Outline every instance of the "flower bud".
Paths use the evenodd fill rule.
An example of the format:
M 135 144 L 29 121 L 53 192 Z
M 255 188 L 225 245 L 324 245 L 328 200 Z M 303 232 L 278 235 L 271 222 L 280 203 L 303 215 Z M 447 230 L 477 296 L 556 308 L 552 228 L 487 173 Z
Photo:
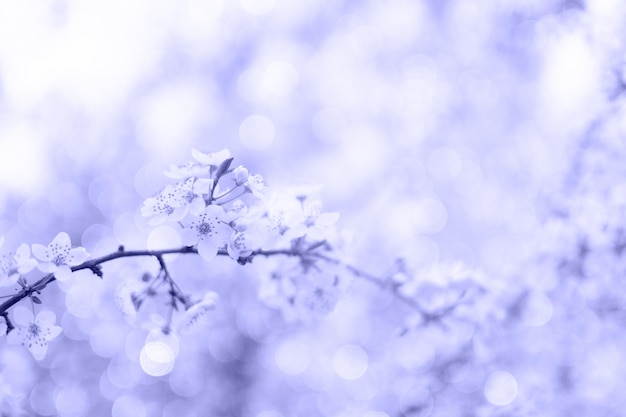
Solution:
M 238 167 L 233 170 L 234 178 L 235 176 L 235 181 L 237 185 L 241 185 L 245 183 L 248 179 L 249 175 L 249 173 L 248 169 L 241 165 L 238 166 Z

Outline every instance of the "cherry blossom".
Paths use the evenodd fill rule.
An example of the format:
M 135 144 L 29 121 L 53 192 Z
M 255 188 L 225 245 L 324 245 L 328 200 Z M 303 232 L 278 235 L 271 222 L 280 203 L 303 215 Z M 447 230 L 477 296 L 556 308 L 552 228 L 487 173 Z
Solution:
M 39 312 L 35 318 L 32 312 L 23 307 L 19 306 L 14 309 L 13 320 L 15 325 L 15 329 L 9 333 L 8 338 L 9 343 L 14 344 L 20 344 L 28 349 L 36 360 L 42 360 L 46 355 L 49 341 L 57 337 L 61 332 L 61 327 L 54 325 L 56 320 L 56 316 L 54 312 L 47 310 Z
M 189 161 L 180 165 L 171 165 L 169 171 L 165 171 L 164 174 L 168 177 L 175 179 L 181 180 L 186 179 L 192 177 L 202 177 L 210 172 L 210 166 L 193 161 Z
M 141 210 L 142 216 L 151 218 L 147 221 L 151 225 L 156 225 L 161 224 L 169 220 L 174 221 L 180 221 L 189 213 L 196 214 L 200 212 L 204 209 L 205 205 L 204 199 L 195 192 L 195 179 L 192 176 L 184 181 L 179 182 L 173 185 L 169 185 L 165 187 L 157 194 L 153 197 L 149 197 L 144 201 L 144 205 Z
M 200 322 L 205 319 L 206 315 L 209 311 L 214 310 L 217 302 L 219 298 L 218 294 L 212 291 L 208 291 L 204 296 L 203 299 L 192 305 L 186 310 L 184 315 L 178 325 L 178 330 L 182 333 L 188 332 L 196 325 Z
M 297 219 L 298 225 L 294 227 L 294 235 L 299 236 L 307 235 L 310 238 L 316 240 L 322 240 L 326 239 L 328 234 L 331 230 L 331 227 L 339 220 L 339 213 L 322 212 L 322 203 L 318 200 L 306 201 L 302 202 L 302 209 L 300 214 Z
M 232 233 L 232 229 L 226 222 L 227 217 L 223 207 L 216 205 L 208 205 L 203 212 L 196 216 L 190 216 L 182 223 L 183 229 L 181 233 L 183 244 L 191 246 L 197 245 L 198 252 L 203 259 L 210 260 L 216 256 L 219 248 L 224 246 Z
M 254 175 L 249 175 L 244 185 L 247 191 L 251 192 L 256 197 L 261 199 L 265 198 L 264 192 L 266 189 L 267 185 L 262 176 L 258 174 Z
M 261 245 L 260 244 L 260 238 L 254 237 L 251 233 L 245 232 L 241 232 L 237 231 L 231 235 L 230 241 L 228 243 L 227 250 L 229 255 L 232 259 L 237 260 L 241 257 L 245 257 L 251 255 L 253 251 L 258 249 Z
M 15 253 L 10 253 L 0 256 L 0 287 L 14 285 L 20 276 L 29 272 L 37 266 L 37 261 L 29 256 L 31 253 L 28 244 L 21 244 L 17 249 Z M 2 247 L 4 242 L 4 236 L 0 240 L 0 247 Z
M 61 231 L 47 247 L 40 244 L 32 244 L 33 255 L 41 261 L 37 266 L 42 272 L 53 273 L 58 281 L 66 281 L 70 278 L 72 273 L 71 266 L 75 266 L 81 264 L 90 256 L 84 247 L 78 247 L 72 248 L 69 235 Z
M 231 158 L 231 152 L 227 149 L 223 149 L 219 151 L 210 153 L 204 153 L 193 148 L 192 153 L 193 158 L 200 163 L 206 166 L 214 166 L 216 167 L 229 158 Z

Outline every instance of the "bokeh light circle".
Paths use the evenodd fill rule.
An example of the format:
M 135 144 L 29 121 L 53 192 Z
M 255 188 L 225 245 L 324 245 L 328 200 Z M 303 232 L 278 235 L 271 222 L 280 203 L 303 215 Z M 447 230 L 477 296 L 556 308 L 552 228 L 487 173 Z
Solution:
M 498 371 L 489 375 L 484 387 L 485 396 L 491 404 L 499 406 L 504 406 L 508 405 L 514 401 L 518 394 L 518 385 L 514 376 L 508 372 Z
M 296 375 L 301 374 L 307 370 L 312 360 L 312 355 L 308 345 L 302 341 L 294 339 L 283 341 L 276 349 L 274 357 L 276 365 L 284 373 L 288 375 Z
M 334 353 L 332 362 L 334 371 L 342 378 L 348 380 L 355 380 L 363 376 L 367 370 L 369 365 L 369 359 L 367 354 L 361 347 L 354 345 L 345 345 L 340 348 Z
M 171 372 L 173 368 L 176 357 L 172 348 L 162 341 L 150 341 L 145 344 L 140 354 L 140 363 L 142 368 L 148 375 L 155 376 L 162 376 Z

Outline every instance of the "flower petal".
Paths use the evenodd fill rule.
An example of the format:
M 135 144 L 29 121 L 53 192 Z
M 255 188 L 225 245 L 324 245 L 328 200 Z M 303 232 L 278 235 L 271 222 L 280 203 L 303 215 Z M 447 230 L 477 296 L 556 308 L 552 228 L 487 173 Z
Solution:
M 34 259 L 31 258 L 24 261 L 22 261 L 18 267 L 18 272 L 21 274 L 25 274 L 29 272 L 39 265 L 39 263 Z
M 36 320 L 41 326 L 46 328 L 52 326 L 56 321 L 56 315 L 53 311 L 47 310 L 42 310 L 44 311 L 40 311 L 37 315 Z
M 44 261 L 49 261 L 50 259 L 48 249 L 46 246 L 39 244 L 33 244 L 32 247 L 32 252 L 37 259 Z
M 32 322 L 34 318 L 31 310 L 28 309 L 21 305 L 14 307 L 13 314 L 13 321 L 15 325 L 22 326 L 27 326 Z
M 67 247 L 67 248 L 71 247 L 71 241 L 69 235 L 65 232 L 59 232 L 52 242 L 50 246 L 54 245 L 54 244 L 58 245 L 62 247 Z
M 218 245 L 213 240 L 209 239 L 207 240 L 201 240 L 198 244 L 198 252 L 201 257 L 207 261 L 211 261 L 216 257 L 218 250 Z
M 51 273 L 56 271 L 59 267 L 57 265 L 51 262 L 42 262 L 37 265 L 38 269 L 43 272 L 47 273 Z
M 81 247 L 75 247 L 77 248 L 70 249 L 67 260 L 67 264 L 73 266 L 78 265 L 84 262 L 90 255 L 85 248 Z
M 58 268 L 54 273 L 55 278 L 59 281 L 63 282 L 67 281 L 71 278 L 72 274 L 72 272 L 69 266 L 65 265 L 62 265 L 58 267 Z
M 58 336 L 62 331 L 62 328 L 59 326 L 52 326 L 50 327 L 49 328 L 49 332 L 46 336 L 46 338 L 48 341 L 52 340 Z
M 203 212 L 206 206 L 204 199 L 200 197 L 195 197 L 191 202 L 188 207 L 190 213 L 197 216 Z
M 48 345 L 46 341 L 42 339 L 41 342 L 43 343 L 38 343 L 34 342 L 29 344 L 28 348 L 31 353 L 36 360 L 41 361 L 45 356 L 47 352 Z
M 22 259 L 26 259 L 30 257 L 30 248 L 27 244 L 23 243 L 17 248 L 15 256 L 16 261 L 18 261 Z

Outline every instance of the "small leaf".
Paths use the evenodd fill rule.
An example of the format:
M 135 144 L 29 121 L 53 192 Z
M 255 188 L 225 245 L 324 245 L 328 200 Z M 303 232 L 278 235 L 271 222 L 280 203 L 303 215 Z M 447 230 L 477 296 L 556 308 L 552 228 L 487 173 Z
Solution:
M 233 159 L 232 157 L 225 160 L 221 163 L 217 169 L 215 176 L 216 181 L 227 172 L 234 158 Z
M 36 296 L 31 296 L 32 301 L 36 304 L 40 304 L 42 303 L 40 299 Z

